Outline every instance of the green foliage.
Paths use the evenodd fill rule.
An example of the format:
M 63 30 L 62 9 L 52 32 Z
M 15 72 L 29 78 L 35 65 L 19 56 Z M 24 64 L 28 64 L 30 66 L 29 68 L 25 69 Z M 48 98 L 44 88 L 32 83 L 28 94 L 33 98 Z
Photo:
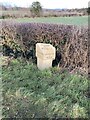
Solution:
M 3 67 L 2 70 L 3 93 L 3 106 L 4 104 L 3 112 L 3 116 L 7 118 L 33 118 L 56 117 L 54 116 L 59 117 L 66 118 L 64 117 L 73 118 L 79 118 L 79 117 L 83 118 L 87 118 L 88 116 L 88 104 L 87 100 L 88 100 L 87 94 L 88 86 L 88 80 L 86 77 L 79 75 L 75 74 L 71 74 L 66 71 L 62 71 L 56 67 L 46 70 L 41 71 L 37 69 L 37 68 L 34 64 L 30 63 L 27 64 L 27 63 L 22 60 L 18 59 L 19 60 L 12 60 L 9 66 L 7 67 Z
M 74 105 L 73 106 L 73 110 L 71 110 L 70 116 L 71 114 L 72 118 L 85 118 L 86 116 L 86 112 L 85 108 L 80 106 L 81 105 L 76 104 Z

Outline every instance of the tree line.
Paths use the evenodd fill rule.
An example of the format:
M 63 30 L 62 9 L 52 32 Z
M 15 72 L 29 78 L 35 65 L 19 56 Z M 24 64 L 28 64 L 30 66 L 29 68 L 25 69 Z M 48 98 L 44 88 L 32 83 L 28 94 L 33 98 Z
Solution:
M 90 14 L 90 7 L 88 8 L 77 9 L 73 9 L 59 10 L 53 10 L 43 9 L 41 3 L 37 1 L 35 2 L 33 2 L 29 8 L 26 8 L 28 12 L 29 10 L 30 12 L 30 16 L 27 12 L 27 15 L 26 12 L 24 16 L 23 14 L 22 16 L 29 17 L 38 17 L 42 16 L 47 17 L 52 17 L 53 15 L 53 17 L 68 16 L 81 16 Z M 17 11 L 21 10 L 21 12 L 24 8 L 22 8 L 15 6 L 14 7 L 10 6 L 10 8 L 5 7 L 7 6 L 1 5 L 3 6 L 0 6 L 1 9 L 7 11 L 9 9 L 16 10 Z M 4 18 L 12 17 L 13 17 L 13 16 L 9 14 L 10 15 L 6 14 L 8 15 L 4 14 L 6 15 L 3 14 L 3 16 L 7 16 Z M 14 15 L 14 16 L 18 17 L 15 15 Z M 22 13 L 24 14 L 24 12 Z M 2 18 L 1 16 L 0 18 Z

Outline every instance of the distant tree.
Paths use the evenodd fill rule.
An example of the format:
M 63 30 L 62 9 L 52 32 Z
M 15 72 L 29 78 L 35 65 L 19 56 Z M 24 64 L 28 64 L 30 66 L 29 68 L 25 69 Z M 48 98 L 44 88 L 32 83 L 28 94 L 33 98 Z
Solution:
M 36 16 L 39 17 L 41 15 L 42 11 L 42 7 L 40 3 L 41 2 L 35 1 L 37 2 L 33 2 L 30 8 L 30 10 L 32 14 L 32 16 Z

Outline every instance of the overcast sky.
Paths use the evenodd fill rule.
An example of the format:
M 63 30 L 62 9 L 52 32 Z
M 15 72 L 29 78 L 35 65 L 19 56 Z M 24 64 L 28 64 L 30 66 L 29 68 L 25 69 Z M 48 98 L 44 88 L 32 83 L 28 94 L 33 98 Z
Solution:
M 69 9 L 74 8 L 83 8 L 88 7 L 88 4 L 89 0 L 0 0 L 0 3 L 8 3 L 9 4 L 18 6 L 23 7 L 28 7 L 33 3 L 31 2 L 38 1 L 41 3 L 41 4 L 43 8 L 47 8 L 51 9 L 56 8 L 71 8 Z

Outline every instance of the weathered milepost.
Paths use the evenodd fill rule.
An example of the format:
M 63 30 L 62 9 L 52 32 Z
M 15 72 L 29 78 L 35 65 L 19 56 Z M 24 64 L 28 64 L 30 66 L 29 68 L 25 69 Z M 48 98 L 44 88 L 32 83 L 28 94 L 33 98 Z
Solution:
M 38 69 L 42 70 L 52 67 L 52 62 L 55 58 L 56 52 L 55 46 L 54 48 L 51 44 L 40 43 L 37 43 L 36 46 L 36 53 L 37 61 L 37 65 Z

